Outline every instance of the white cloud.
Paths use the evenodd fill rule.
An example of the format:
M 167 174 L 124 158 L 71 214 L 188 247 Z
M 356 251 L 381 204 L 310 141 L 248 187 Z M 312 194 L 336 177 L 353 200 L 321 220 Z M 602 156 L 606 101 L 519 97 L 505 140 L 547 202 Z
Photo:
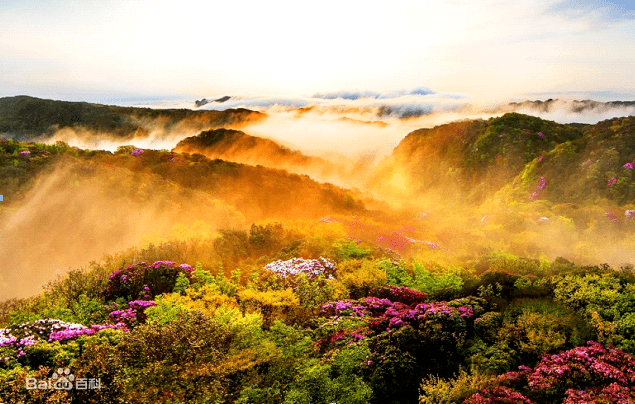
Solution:
M 546 0 L 527 2 L 485 0 L 477 2 L 459 1 L 397 1 L 389 4 L 331 1 L 315 3 L 279 1 L 251 3 L 164 0 L 160 1 L 111 1 L 104 2 L 15 2 L 0 6 L 0 53 L 13 61 L 3 75 L 11 78 L 11 88 L 31 89 L 34 83 L 43 88 L 49 79 L 59 86 L 87 91 L 149 94 L 189 94 L 193 96 L 212 93 L 310 94 L 335 92 L 344 89 L 371 89 L 382 93 L 398 88 L 413 88 L 425 82 L 438 91 L 466 93 L 485 98 L 497 98 L 525 92 L 555 91 L 617 90 L 631 86 L 635 67 L 623 58 L 635 51 L 632 13 L 607 3 Z M 593 72 L 616 64 L 622 67 L 618 71 L 594 76 Z M 51 64 L 59 67 L 57 73 L 46 70 Z

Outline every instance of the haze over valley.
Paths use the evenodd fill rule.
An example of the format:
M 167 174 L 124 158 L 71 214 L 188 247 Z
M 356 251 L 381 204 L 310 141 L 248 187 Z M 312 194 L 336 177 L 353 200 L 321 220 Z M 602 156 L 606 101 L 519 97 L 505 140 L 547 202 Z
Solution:
M 427 1 L 216 2 L 193 0 L 128 1 L 6 0 L 0 3 L 0 403 L 326 404 L 635 404 L 635 11 L 631 3 L 613 0 Z

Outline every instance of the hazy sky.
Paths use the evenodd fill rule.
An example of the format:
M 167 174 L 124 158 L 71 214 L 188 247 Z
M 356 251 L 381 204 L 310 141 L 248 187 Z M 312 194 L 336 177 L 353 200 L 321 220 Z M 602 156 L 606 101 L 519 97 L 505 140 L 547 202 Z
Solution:
M 495 100 L 507 97 L 516 98 L 531 94 L 537 97 L 573 92 L 597 94 L 596 98 L 635 99 L 635 10 L 625 2 L 536 0 L 498 1 L 324 1 L 315 2 L 262 0 L 257 2 L 164 0 L 51 1 L 1 0 L 0 5 L 0 96 L 24 94 L 57 99 L 103 101 L 128 98 L 181 97 L 201 98 L 205 96 L 248 94 L 286 95 L 345 90 L 388 91 L 426 87 L 433 90 Z

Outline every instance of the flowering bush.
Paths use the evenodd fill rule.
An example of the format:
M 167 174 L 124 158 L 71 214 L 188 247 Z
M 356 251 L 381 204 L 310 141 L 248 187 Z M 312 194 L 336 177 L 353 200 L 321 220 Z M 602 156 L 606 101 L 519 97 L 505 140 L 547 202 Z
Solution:
M 592 403 L 632 403 L 635 399 L 635 358 L 613 347 L 606 347 L 596 342 L 590 341 L 586 345 L 553 355 L 545 355 L 535 368 L 520 366 L 519 371 L 505 373 L 499 377 L 499 382 L 508 386 L 484 390 L 469 397 L 465 402 L 466 404 L 495 403 L 554 403 L 573 404 Z
M 408 237 L 399 232 L 396 231 L 390 234 L 381 234 L 376 238 L 376 242 L 383 247 L 391 249 L 400 252 L 404 251 L 417 242 L 418 241 Z
M 114 271 L 110 276 L 109 280 L 104 292 L 104 295 L 107 300 L 113 300 L 120 297 L 130 300 L 138 298 L 148 299 L 152 299 L 157 295 L 165 293 L 172 292 L 177 278 L 180 273 L 184 273 L 189 279 L 192 273 L 192 267 L 186 264 L 177 266 L 175 262 L 167 261 L 157 261 L 152 264 L 148 264 L 144 262 L 135 265 L 131 265 L 119 270 Z
M 325 258 L 321 257 L 318 259 L 310 259 L 294 258 L 286 261 L 278 260 L 268 264 L 264 268 L 267 270 L 271 271 L 281 278 L 292 278 L 297 275 L 302 274 L 306 275 L 310 279 L 322 275 L 329 279 L 333 277 L 336 269 L 335 265 L 330 261 Z
M 416 328 L 430 321 L 448 323 L 464 323 L 466 319 L 471 319 L 483 313 L 481 305 L 481 299 L 472 298 L 468 299 L 459 299 L 448 302 L 419 303 L 413 308 L 405 304 L 375 297 L 370 297 L 356 301 L 344 300 L 323 305 L 323 314 L 339 317 L 369 317 L 369 327 L 377 332 L 388 331 L 408 325 Z
M 124 324 L 130 328 L 131 328 L 146 321 L 145 309 L 156 305 L 157 304 L 153 301 L 136 300 L 128 302 L 128 308 L 124 310 L 118 310 L 112 311 L 109 315 L 114 322 Z
M 30 155 L 30 151 L 22 151 L 18 154 L 23 155 Z
M 141 157 L 143 153 L 143 150 L 141 149 L 135 149 L 130 152 L 130 156 Z
M 85 326 L 84 325 L 65 322 L 57 319 L 44 319 L 12 326 L 6 329 L 0 329 L 0 348 L 8 348 L 17 351 L 16 359 L 26 355 L 24 348 L 32 346 L 39 341 L 46 341 L 51 342 L 56 341 L 63 342 L 71 339 L 75 339 L 83 335 L 92 335 L 103 329 L 110 328 L 127 330 L 123 323 L 114 324 Z
M 474 394 L 464 401 L 464 404 L 533 404 L 530 400 L 521 394 L 506 387 L 501 386 L 497 386 L 488 390 L 482 395 L 479 393 Z
M 427 294 L 421 292 L 404 286 L 395 286 L 390 285 L 386 286 L 382 286 L 372 289 L 369 294 L 371 296 L 377 297 L 381 299 L 387 299 L 393 302 L 400 302 L 408 305 L 420 303 L 424 302 L 427 298 Z
M 58 341 L 63 342 L 69 340 L 75 339 L 81 336 L 93 335 L 102 330 L 107 329 L 117 329 L 127 331 L 128 329 L 124 323 L 120 322 L 116 324 L 92 325 L 88 327 L 81 326 L 81 328 L 70 329 L 66 330 L 62 330 L 53 332 L 49 335 L 48 342 Z

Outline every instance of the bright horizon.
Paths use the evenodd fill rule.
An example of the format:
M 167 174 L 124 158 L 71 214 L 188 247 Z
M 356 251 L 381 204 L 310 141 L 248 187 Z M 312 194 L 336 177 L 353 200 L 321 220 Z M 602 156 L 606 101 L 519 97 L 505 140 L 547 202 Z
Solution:
M 214 3 L 194 1 L 131 1 L 109 0 L 104 2 L 9 0 L 0 5 L 0 97 L 24 94 L 43 98 L 96 101 L 200 98 L 219 95 L 299 95 L 343 91 L 373 91 L 386 93 L 426 87 L 436 92 L 462 95 L 469 99 L 489 102 L 510 100 L 555 98 L 611 100 L 635 99 L 635 62 L 635 10 L 625 2 L 540 0 L 532 3 L 488 0 L 479 2 L 449 1 L 375 3 L 361 2 L 321 2 L 319 8 L 295 2 Z

